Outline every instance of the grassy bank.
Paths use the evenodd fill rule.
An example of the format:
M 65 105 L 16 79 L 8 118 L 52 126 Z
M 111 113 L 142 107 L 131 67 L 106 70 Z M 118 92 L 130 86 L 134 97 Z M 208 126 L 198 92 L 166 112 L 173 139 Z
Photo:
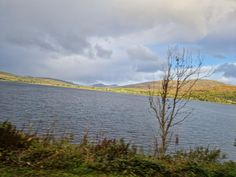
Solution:
M 190 99 L 192 100 L 196 100 L 203 101 L 219 103 L 228 104 L 236 104 L 236 90 L 225 90 L 221 89 L 223 90 L 199 90 L 193 91 Z M 108 91 L 118 93 L 122 93 L 138 95 L 142 95 L 147 96 L 149 95 L 149 91 L 148 89 L 130 88 L 108 88 L 104 91 Z M 171 94 L 168 96 L 173 97 Z M 158 95 L 158 91 L 156 92 L 157 94 L 155 95 Z M 181 94 L 180 95 L 181 97 Z
M 163 158 L 149 156 L 139 153 L 137 149 L 121 140 L 113 140 L 103 139 L 95 143 L 89 143 L 87 136 L 78 144 L 71 144 L 69 138 L 57 139 L 50 136 L 39 137 L 35 135 L 30 135 L 18 130 L 8 122 L 0 123 L 0 172 L 1 176 L 17 176 L 21 177 L 34 176 L 66 176 L 70 177 L 77 176 L 114 176 L 167 177 L 236 177 L 236 163 L 232 162 L 219 162 L 220 151 L 216 150 L 211 150 L 203 148 L 198 148 L 193 150 L 177 152 L 172 155 L 167 155 Z
M 8 73 L 2 72 L 0 72 L 0 81 L 17 82 L 21 83 L 41 85 L 50 86 L 70 88 L 97 91 L 107 92 L 122 93 L 127 94 L 142 95 L 146 96 L 150 94 L 149 93 L 148 84 L 152 83 L 148 83 L 132 85 L 124 87 L 113 87 L 109 88 L 101 87 L 97 87 L 77 85 L 72 83 L 54 79 L 48 78 L 27 77 L 23 76 L 19 76 Z M 193 90 L 191 99 L 196 100 L 212 102 L 228 104 L 236 104 L 236 86 L 228 85 L 214 81 L 206 80 L 201 80 L 203 81 L 199 81 L 199 85 L 194 89 Z M 158 91 L 159 87 L 156 87 L 157 94 L 158 96 Z M 172 97 L 171 93 L 169 96 Z

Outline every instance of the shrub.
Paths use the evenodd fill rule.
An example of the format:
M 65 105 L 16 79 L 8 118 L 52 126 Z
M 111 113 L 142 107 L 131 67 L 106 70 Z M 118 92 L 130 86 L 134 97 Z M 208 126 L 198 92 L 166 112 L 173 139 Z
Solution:
M 94 145 L 91 149 L 92 153 L 94 153 L 97 157 L 101 156 L 107 160 L 112 160 L 116 158 L 125 157 L 132 154 L 136 154 L 136 149 L 130 149 L 130 145 L 129 143 L 125 143 L 123 139 L 116 141 L 118 140 L 113 139 L 111 140 L 104 138 L 102 141 L 97 144 Z
M 1 151 L 7 151 L 18 150 L 28 148 L 31 144 L 34 138 L 34 136 L 25 134 L 21 131 L 18 131 L 15 126 L 13 126 L 10 122 L 4 121 L 6 122 L 0 123 L 0 147 Z
M 190 149 L 189 151 L 180 150 L 182 151 L 177 151 L 173 156 L 173 157 L 175 160 L 179 160 L 184 159 L 186 161 L 203 162 L 214 162 L 218 161 L 221 157 L 221 153 L 220 150 L 216 149 L 211 150 L 208 148 L 200 147 L 198 147 L 194 149 Z
M 82 154 L 79 150 L 79 149 L 71 145 L 66 146 L 66 144 L 47 144 L 46 146 L 41 144 L 34 144 L 33 146 L 28 149 L 28 150 L 21 154 L 21 161 L 24 162 L 24 165 L 29 166 L 38 167 L 36 168 L 53 169 L 72 169 L 77 167 L 81 165 L 82 161 Z

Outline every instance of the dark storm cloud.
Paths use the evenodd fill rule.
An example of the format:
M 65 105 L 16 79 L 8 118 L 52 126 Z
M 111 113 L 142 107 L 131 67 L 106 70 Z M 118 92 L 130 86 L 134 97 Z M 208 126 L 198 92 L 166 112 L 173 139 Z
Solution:
M 11 44 L 16 45 L 19 47 L 27 47 L 25 48 L 29 47 L 29 48 L 33 46 L 35 47 L 35 46 L 41 49 L 48 51 L 54 51 L 54 52 L 58 51 L 55 45 L 54 45 L 49 41 L 48 41 L 44 38 L 43 37 L 39 37 L 35 36 L 36 37 L 29 37 L 31 38 L 27 37 L 20 36 L 13 38 L 15 37 L 10 36 L 8 38 L 7 36 L 6 42 Z
M 225 56 L 220 55 L 222 54 L 217 54 L 215 55 L 215 53 L 224 53 L 230 55 L 235 54 L 236 48 L 236 36 L 233 32 L 226 35 L 222 36 L 222 34 L 218 34 L 211 36 L 210 35 L 205 37 L 204 39 L 197 43 L 201 48 L 204 52 L 207 52 L 213 55 L 218 56 L 218 58 L 225 58 Z M 236 25 L 235 27 L 236 30 Z M 236 24 L 236 22 L 234 23 Z
M 236 65 L 232 63 L 226 63 L 224 64 L 219 66 L 215 71 L 216 72 L 223 72 L 223 75 L 226 77 L 232 77 L 236 78 Z

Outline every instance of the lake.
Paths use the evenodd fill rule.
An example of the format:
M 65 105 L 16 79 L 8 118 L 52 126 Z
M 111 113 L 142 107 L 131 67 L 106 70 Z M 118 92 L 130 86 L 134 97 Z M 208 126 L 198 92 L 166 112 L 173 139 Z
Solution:
M 88 132 L 92 140 L 93 139 L 105 137 L 112 138 L 123 138 L 127 141 L 138 146 L 142 146 L 145 151 L 151 151 L 153 147 L 154 138 L 157 131 L 157 122 L 149 107 L 148 97 L 104 92 L 90 91 L 75 89 L 52 87 L 15 83 L 5 82 L 0 82 L 0 121 L 8 120 L 16 124 L 19 129 L 29 125 L 40 134 L 47 131 L 48 128 L 55 127 L 55 133 L 60 136 L 66 132 L 70 132 L 74 134 L 74 143 L 79 142 L 84 133 Z M 220 148 L 222 152 L 227 153 L 228 160 L 236 160 L 236 149 L 233 145 L 236 138 L 236 106 L 196 101 L 191 101 L 188 105 L 187 109 L 193 109 L 191 116 L 182 124 L 175 128 L 175 133 L 179 135 L 179 145 L 171 148 L 179 149 L 183 148 L 187 149 L 191 147 L 202 146 L 213 148 Z

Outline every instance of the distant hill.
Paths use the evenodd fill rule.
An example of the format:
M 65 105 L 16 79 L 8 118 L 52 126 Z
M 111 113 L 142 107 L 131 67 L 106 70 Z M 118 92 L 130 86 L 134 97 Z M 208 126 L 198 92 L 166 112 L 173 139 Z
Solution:
M 199 80 L 195 85 L 193 88 L 193 90 L 197 91 L 201 91 L 214 90 L 222 91 L 231 90 L 229 91 L 235 90 L 236 92 L 236 87 L 235 85 L 231 85 L 216 81 L 210 80 Z M 152 89 L 156 89 L 159 90 L 161 87 L 161 81 L 151 81 L 153 82 L 148 82 L 133 84 L 122 86 L 124 88 L 149 89 L 150 86 Z M 175 84 L 175 82 L 172 82 L 171 85 L 174 86 Z
M 196 84 L 192 89 L 193 93 L 192 91 L 191 99 L 199 100 L 204 101 L 217 102 L 221 103 L 236 104 L 236 87 L 235 85 L 231 85 L 216 81 L 210 80 L 199 80 Z M 149 82 L 134 84 L 123 86 L 119 88 L 122 89 L 130 91 L 128 92 L 133 92 L 140 93 L 146 95 L 150 94 L 149 93 L 149 87 L 154 90 L 158 91 L 161 87 L 161 81 L 152 81 L 154 82 Z M 170 83 L 174 86 L 175 82 Z M 184 88 L 183 90 L 180 94 L 184 93 Z M 170 92 L 170 98 L 171 96 L 172 92 Z M 188 88 L 188 86 L 185 87 Z M 192 82 L 194 81 L 189 81 Z
M 7 81 L 18 82 L 30 84 L 34 84 L 43 85 L 51 86 L 68 87 L 74 88 L 78 87 L 78 85 L 65 81 L 60 80 L 56 79 L 48 78 L 35 77 L 25 76 L 20 76 L 13 74 L 12 74 L 5 72 L 1 72 L 0 70 L 0 81 Z
M 117 87 L 119 86 L 115 84 L 109 85 L 107 85 L 100 83 L 96 84 L 94 84 L 91 86 L 96 87 L 109 87 L 109 88 L 113 87 Z

